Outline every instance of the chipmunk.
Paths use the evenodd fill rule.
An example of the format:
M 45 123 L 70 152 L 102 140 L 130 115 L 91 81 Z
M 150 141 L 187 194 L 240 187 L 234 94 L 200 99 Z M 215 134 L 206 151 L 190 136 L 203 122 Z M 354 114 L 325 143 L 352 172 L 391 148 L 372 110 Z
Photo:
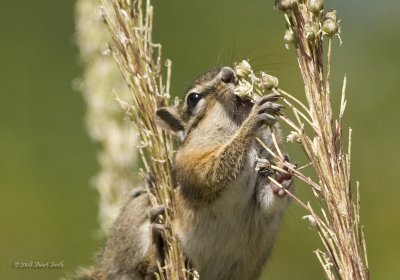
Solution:
M 279 131 L 276 116 L 283 107 L 276 103 L 278 96 L 274 94 L 264 96 L 254 103 L 240 99 L 233 91 L 239 80 L 231 68 L 223 67 L 206 73 L 197 78 L 187 92 L 184 103 L 180 106 L 160 108 L 156 113 L 158 121 L 163 127 L 178 135 L 181 142 L 175 155 L 174 169 L 177 186 L 176 216 L 174 220 L 174 226 L 186 257 L 199 273 L 202 280 L 232 280 L 257 279 L 272 250 L 281 219 L 289 200 L 285 192 L 271 182 L 267 176 L 273 176 L 287 189 L 292 183 L 290 174 L 276 172 L 269 170 L 256 170 L 258 157 L 272 161 L 272 157 L 255 141 L 257 136 L 274 151 L 271 133 L 266 124 Z M 84 279 L 154 279 L 154 273 L 157 269 L 156 262 L 161 256 L 155 245 L 151 227 L 152 218 L 147 217 L 151 208 L 147 193 L 139 191 L 134 194 L 125 205 L 113 228 L 112 233 L 102 254 L 101 259 L 92 276 Z M 161 212 L 153 210 L 153 217 Z

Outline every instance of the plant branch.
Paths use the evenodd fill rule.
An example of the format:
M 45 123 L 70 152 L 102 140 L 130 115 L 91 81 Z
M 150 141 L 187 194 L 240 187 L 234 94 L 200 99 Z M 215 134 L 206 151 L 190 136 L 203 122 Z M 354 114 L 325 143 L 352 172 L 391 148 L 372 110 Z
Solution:
M 319 182 L 318 184 L 309 180 L 298 170 L 292 169 L 293 175 L 312 187 L 314 192 L 320 199 L 324 206 L 321 210 L 325 223 L 309 204 L 308 211 L 315 220 L 320 238 L 325 248 L 325 252 L 319 250 L 315 252 L 324 270 L 327 279 L 369 279 L 369 272 L 364 235 L 360 223 L 360 205 L 358 185 L 355 197 L 355 202 L 351 189 L 350 164 L 351 150 L 351 130 L 349 130 L 349 144 L 347 154 L 343 149 L 342 120 L 346 105 L 345 93 L 346 85 L 346 78 L 344 78 L 339 117 L 336 121 L 333 117 L 330 86 L 332 57 L 332 40 L 334 35 L 339 35 L 340 30 L 336 17 L 336 11 L 332 10 L 327 12 L 323 11 L 322 0 L 310 1 L 278 0 L 277 7 L 283 11 L 289 32 L 294 33 L 291 42 L 294 46 L 302 78 L 304 83 L 307 105 L 303 104 L 291 95 L 281 90 L 277 90 L 284 98 L 295 101 L 295 105 L 285 101 L 293 112 L 299 124 L 297 125 L 283 114 L 280 118 L 295 130 L 289 137 L 300 143 L 314 170 Z M 324 70 L 323 55 L 323 39 L 328 39 L 328 46 L 326 64 Z M 309 125 L 312 129 L 313 134 L 308 134 L 304 129 L 305 125 Z M 308 114 L 309 118 L 302 114 L 296 105 Z M 305 203 L 295 199 L 303 208 Z
M 110 45 L 110 50 L 127 84 L 131 94 L 131 103 L 124 100 L 118 100 L 131 118 L 139 134 L 139 143 L 138 147 L 145 170 L 143 172 L 150 178 L 148 188 L 149 197 L 153 206 L 165 205 L 166 211 L 162 221 L 170 230 L 163 232 L 165 258 L 159 266 L 158 279 L 187 279 L 191 273 L 185 265 L 183 253 L 179 242 L 176 237 L 174 226 L 172 222 L 175 214 L 175 188 L 172 176 L 172 159 L 174 151 L 172 138 L 158 127 L 155 120 L 155 112 L 160 107 L 169 105 L 170 91 L 171 61 L 165 61 L 166 68 L 163 67 L 161 55 L 162 51 L 161 45 L 153 43 L 152 34 L 153 8 L 148 0 L 145 4 L 140 0 L 136 1 L 110 0 L 101 0 L 103 20 L 112 38 Z M 163 81 L 163 72 L 167 73 Z

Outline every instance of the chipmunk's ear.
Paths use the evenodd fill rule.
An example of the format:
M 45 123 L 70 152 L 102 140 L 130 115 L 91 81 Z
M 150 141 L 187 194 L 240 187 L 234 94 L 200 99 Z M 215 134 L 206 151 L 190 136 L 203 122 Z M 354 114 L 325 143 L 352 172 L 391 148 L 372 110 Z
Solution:
M 183 140 L 184 136 L 185 124 L 177 107 L 162 107 L 156 111 L 156 119 L 158 124 L 162 127 L 169 130 L 178 135 L 181 140 Z

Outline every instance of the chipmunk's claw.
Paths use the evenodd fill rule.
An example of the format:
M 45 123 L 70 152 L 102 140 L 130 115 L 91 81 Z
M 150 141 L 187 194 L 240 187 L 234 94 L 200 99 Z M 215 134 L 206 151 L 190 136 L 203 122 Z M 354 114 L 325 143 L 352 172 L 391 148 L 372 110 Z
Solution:
M 136 198 L 143 194 L 144 193 L 146 193 L 146 190 L 145 189 L 141 187 L 138 187 L 134 189 L 131 193 L 131 195 L 130 193 L 132 199 Z
M 167 225 L 158 223 L 152 223 L 152 228 L 153 234 L 158 235 L 167 230 L 169 230 L 169 227 Z
M 276 93 L 272 93 L 267 95 L 263 98 L 267 101 L 269 101 L 276 102 L 279 98 L 280 96 L 281 98 L 281 95 Z
M 165 214 L 166 208 L 165 210 L 165 206 L 159 206 L 151 209 L 148 213 L 149 218 L 151 223 L 151 227 L 153 242 L 155 245 L 157 253 L 160 259 L 163 259 L 163 249 L 164 247 L 163 232 L 170 229 L 169 228 L 166 224 L 162 223 L 162 219 L 161 215 Z
M 165 206 L 161 205 L 153 208 L 149 210 L 148 215 L 151 223 L 155 223 L 157 219 L 159 216 L 164 214 L 165 212 Z

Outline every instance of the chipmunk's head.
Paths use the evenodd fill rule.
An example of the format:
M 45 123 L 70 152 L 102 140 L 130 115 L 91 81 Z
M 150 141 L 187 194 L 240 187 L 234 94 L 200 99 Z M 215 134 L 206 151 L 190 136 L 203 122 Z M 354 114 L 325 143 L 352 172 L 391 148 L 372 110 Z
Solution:
M 232 123 L 240 125 L 248 115 L 253 104 L 249 101 L 245 101 L 233 93 L 236 85 L 238 84 L 238 79 L 233 70 L 229 67 L 222 67 L 205 73 L 198 77 L 188 89 L 185 96 L 184 102 L 174 107 L 164 107 L 159 109 L 156 114 L 158 119 L 162 126 L 171 130 L 177 134 L 182 141 L 200 126 L 204 128 L 208 127 L 211 132 L 218 127 L 230 126 Z M 202 129 L 203 134 L 208 129 Z

